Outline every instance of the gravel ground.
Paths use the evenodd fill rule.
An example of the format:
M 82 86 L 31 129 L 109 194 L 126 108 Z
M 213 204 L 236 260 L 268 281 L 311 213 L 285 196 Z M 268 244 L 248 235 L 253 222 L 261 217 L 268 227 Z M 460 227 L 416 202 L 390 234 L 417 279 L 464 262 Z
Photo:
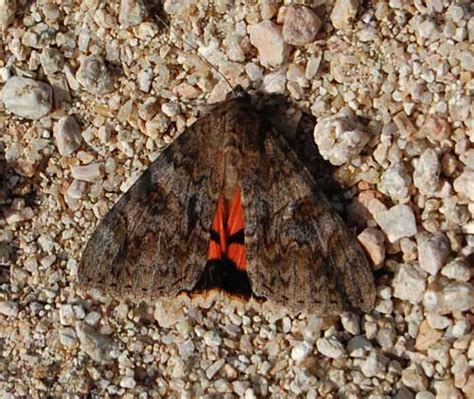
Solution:
M 0 397 L 33 397 L 196 397 L 413 398 L 474 398 L 474 342 L 472 335 L 474 296 L 472 264 L 474 241 L 474 101 L 474 7 L 469 0 L 391 0 L 358 4 L 358 0 L 312 1 L 309 7 L 294 5 L 165 0 L 161 15 L 169 20 L 170 29 L 155 21 L 141 1 L 28 1 L 0 0 L 0 183 Z M 224 99 L 229 88 L 216 69 L 234 86 L 239 84 L 251 91 L 282 94 L 291 101 L 294 127 L 309 114 L 315 119 L 314 138 L 322 157 L 334 165 L 334 176 L 344 188 L 348 224 L 355 229 L 374 266 L 378 296 L 375 310 L 366 316 L 348 312 L 335 319 L 293 314 L 267 303 L 241 302 L 219 295 L 199 299 L 173 298 L 150 304 L 110 298 L 97 291 L 77 292 L 75 284 L 81 251 L 97 222 L 167 144 L 193 122 L 206 105 Z

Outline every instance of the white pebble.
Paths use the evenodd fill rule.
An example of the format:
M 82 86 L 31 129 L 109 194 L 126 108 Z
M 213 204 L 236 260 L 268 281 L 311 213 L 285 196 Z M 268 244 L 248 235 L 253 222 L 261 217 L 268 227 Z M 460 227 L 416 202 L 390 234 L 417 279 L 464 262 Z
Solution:
M 422 300 L 426 287 L 426 274 L 413 265 L 407 264 L 401 264 L 398 268 L 392 282 L 394 294 L 393 295 L 399 299 L 406 300 L 414 304 L 418 303 Z
M 3 87 L 2 96 L 3 101 L 7 110 L 18 116 L 34 120 L 40 119 L 51 111 L 52 105 L 52 88 L 47 83 L 36 81 L 32 79 L 20 77 L 11 77 Z
M 122 379 L 120 382 L 120 386 L 123 388 L 132 389 L 136 386 L 136 382 L 134 378 L 129 376 L 127 376 L 123 378 Z
M 432 149 L 426 149 L 415 163 L 413 178 L 414 185 L 419 189 L 420 193 L 431 197 L 437 190 L 439 185 L 440 164 L 437 153 Z
M 95 182 L 100 178 L 102 174 L 100 168 L 100 164 L 96 163 L 92 163 L 88 165 L 71 166 L 71 173 L 72 177 L 78 180 L 89 182 Z
M 391 166 L 382 174 L 380 183 L 379 183 L 378 187 L 380 191 L 390 196 L 392 200 L 397 201 L 403 200 L 409 196 L 409 188 L 411 183 L 411 179 L 404 166 L 402 162 L 399 163 L 391 164 Z
M 458 193 L 463 195 L 469 199 L 469 200 L 474 201 L 474 170 L 466 169 L 460 176 L 455 179 L 453 184 L 454 190 Z
M 474 288 L 470 283 L 464 282 L 452 282 L 443 287 L 430 287 L 425 293 L 423 297 L 423 304 L 428 311 L 436 312 L 441 314 L 445 314 L 457 311 L 465 311 L 474 308 Z
M 450 250 L 449 242 L 442 232 L 433 234 L 423 233 L 416 236 L 419 263 L 421 268 L 432 275 L 436 275 L 438 272 L 444 265 L 449 254 Z
M 339 342 L 337 338 L 333 336 L 327 338 L 320 338 L 316 341 L 316 345 L 319 352 L 325 356 L 331 358 L 335 359 L 344 356 L 345 352 L 344 347 L 341 342 Z
M 415 235 L 417 231 L 416 220 L 413 210 L 407 205 L 399 204 L 401 205 L 396 205 L 389 209 L 381 212 L 374 216 L 379 225 L 388 237 L 389 241 L 393 243 L 404 237 L 411 237 Z
M 466 282 L 470 280 L 471 276 L 471 269 L 460 259 L 455 259 L 444 266 L 441 272 L 442 275 L 454 280 L 462 281 Z
M 291 357 L 294 361 L 298 363 L 302 361 L 311 353 L 313 349 L 312 345 L 308 343 L 305 341 L 298 343 L 297 345 L 293 347 L 291 353 Z

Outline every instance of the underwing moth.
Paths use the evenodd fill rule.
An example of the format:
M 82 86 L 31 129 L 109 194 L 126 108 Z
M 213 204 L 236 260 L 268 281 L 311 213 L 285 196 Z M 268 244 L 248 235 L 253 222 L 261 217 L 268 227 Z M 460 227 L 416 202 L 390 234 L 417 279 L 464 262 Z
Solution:
M 312 176 L 283 138 L 274 133 L 259 113 L 252 107 L 249 95 L 242 91 L 231 99 L 218 104 L 208 115 L 198 120 L 166 148 L 101 221 L 84 250 L 78 271 L 80 285 L 86 288 L 98 287 L 117 295 L 152 298 L 176 295 L 184 291 L 193 292 L 217 288 L 239 295 L 262 297 L 293 310 L 322 315 L 334 315 L 346 309 L 356 309 L 367 312 L 373 309 L 375 300 L 375 285 L 371 268 L 359 244 L 320 191 Z

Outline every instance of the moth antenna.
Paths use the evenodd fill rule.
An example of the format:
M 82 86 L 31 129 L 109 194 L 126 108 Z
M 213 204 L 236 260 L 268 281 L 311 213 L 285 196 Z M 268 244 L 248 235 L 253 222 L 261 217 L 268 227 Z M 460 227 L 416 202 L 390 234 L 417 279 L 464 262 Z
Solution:
M 239 95 L 224 74 L 215 66 L 203 55 L 199 53 L 199 48 L 187 40 L 179 33 L 167 22 L 157 13 L 154 13 L 154 17 L 164 26 L 179 37 L 181 41 L 194 50 L 199 57 L 213 70 L 217 73 L 222 80 L 226 83 L 235 96 Z

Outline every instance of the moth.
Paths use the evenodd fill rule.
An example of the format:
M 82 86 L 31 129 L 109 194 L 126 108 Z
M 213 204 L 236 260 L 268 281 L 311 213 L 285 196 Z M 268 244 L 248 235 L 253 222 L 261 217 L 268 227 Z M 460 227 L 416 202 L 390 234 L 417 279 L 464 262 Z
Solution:
M 375 286 L 371 268 L 359 244 L 320 191 L 314 179 L 283 138 L 276 134 L 260 114 L 252 107 L 250 97 L 242 91 L 233 98 L 219 104 L 208 115 L 198 120 L 166 148 L 101 221 L 84 250 L 78 271 L 80 285 L 86 288 L 99 287 L 119 295 L 152 298 L 177 295 L 183 291 L 194 292 L 217 288 L 239 295 L 262 297 L 293 310 L 322 315 L 334 315 L 346 309 L 357 309 L 367 313 L 375 306 Z

